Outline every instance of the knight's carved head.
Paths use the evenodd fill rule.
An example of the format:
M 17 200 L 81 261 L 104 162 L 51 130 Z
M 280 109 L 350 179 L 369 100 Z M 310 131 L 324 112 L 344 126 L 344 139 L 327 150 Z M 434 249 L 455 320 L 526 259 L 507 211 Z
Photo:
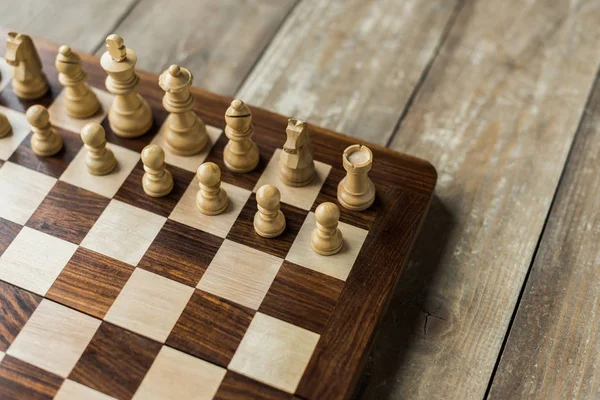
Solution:
M 284 145 L 284 150 L 288 152 L 293 153 L 307 144 L 308 140 L 308 130 L 307 123 L 304 121 L 293 119 L 289 119 L 288 124 L 286 129 L 287 139 Z

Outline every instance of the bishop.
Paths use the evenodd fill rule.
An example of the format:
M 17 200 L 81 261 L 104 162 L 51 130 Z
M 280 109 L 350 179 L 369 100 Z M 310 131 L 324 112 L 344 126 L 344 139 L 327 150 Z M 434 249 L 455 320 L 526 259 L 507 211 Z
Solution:
M 234 99 L 225 114 L 226 127 L 225 128 L 225 134 L 229 140 L 223 152 L 224 163 L 229 170 L 239 173 L 244 173 L 252 171 L 258 165 L 259 159 L 259 153 L 257 145 L 252 140 L 254 129 L 252 123 L 252 115 L 250 110 L 241 99 Z
M 18 97 L 25 99 L 36 99 L 41 97 L 47 92 L 49 87 L 47 79 L 42 70 L 42 64 L 39 55 L 31 38 L 27 35 L 14 32 L 8 32 L 7 45 L 5 57 L 6 62 L 13 67 L 12 74 L 13 78 L 12 85 L 13 90 Z
M 286 131 L 287 139 L 283 147 L 279 162 L 280 166 L 280 179 L 285 185 L 297 187 L 304 186 L 310 183 L 315 174 L 315 169 L 312 150 L 307 123 L 303 121 L 293 119 L 289 119 Z
M 32 105 L 26 112 L 26 118 L 31 126 L 33 133 L 31 140 L 31 147 L 35 154 L 39 156 L 51 156 L 59 152 L 63 146 L 63 141 L 61 136 L 51 124 L 48 110 L 44 107 L 40 105 Z
M 65 92 L 63 102 L 67 114 L 74 118 L 87 118 L 92 116 L 98 111 L 100 104 L 96 95 L 85 82 L 87 74 L 83 71 L 81 58 L 77 54 L 73 52 L 69 46 L 64 45 L 59 48 L 55 61 L 55 65 L 59 73 L 58 80 L 65 88 Z

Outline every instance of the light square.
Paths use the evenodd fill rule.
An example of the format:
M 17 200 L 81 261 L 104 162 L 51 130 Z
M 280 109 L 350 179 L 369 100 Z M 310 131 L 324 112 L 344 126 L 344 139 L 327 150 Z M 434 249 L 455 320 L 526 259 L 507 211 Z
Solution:
M 160 342 L 165 341 L 193 293 L 193 288 L 141 269 L 137 267 L 105 316 L 105 320 Z
M 328 275 L 345 281 L 349 274 L 364 242 L 369 231 L 341 222 L 339 223 L 338 227 L 341 231 L 344 239 L 342 248 L 339 253 L 329 256 L 323 256 L 314 252 L 311 247 L 311 233 L 316 228 L 315 214 L 310 212 L 306 219 L 286 257 L 286 260 L 305 267 Z
M 166 218 L 116 200 L 112 200 L 83 240 L 81 246 L 135 266 L 140 260 L 166 221 Z
M 74 118 L 68 115 L 65 109 L 64 102 L 64 98 L 66 94 L 66 90 L 63 90 L 48 109 L 50 116 L 51 123 L 55 126 L 62 128 L 75 133 L 80 133 L 82 127 L 88 123 L 92 122 L 101 123 L 105 117 L 106 117 L 112 103 L 114 96 L 105 91 L 92 87 L 92 89 L 97 96 L 100 103 L 100 109 L 91 117 L 83 119 Z
M 315 165 L 316 175 L 310 183 L 303 187 L 293 187 L 283 184 L 279 177 L 279 160 L 282 149 L 276 149 L 266 168 L 253 189 L 255 193 L 262 185 L 269 184 L 276 186 L 280 191 L 282 202 L 292 205 L 305 210 L 310 210 L 320 191 L 323 184 L 331 169 L 331 166 L 315 160 Z
M 229 202 L 227 209 L 221 214 L 213 216 L 202 214 L 198 209 L 196 205 L 196 196 L 199 189 L 199 182 L 195 176 L 191 183 L 177 205 L 172 212 L 169 218 L 178 222 L 223 238 L 225 238 L 234 224 L 239 214 L 250 196 L 251 191 L 223 182 L 221 184 L 221 188 L 225 190 L 228 196 Z
M 132 399 L 175 399 L 179 400 L 194 399 L 212 399 L 216 393 L 226 373 L 225 369 L 166 346 L 163 346 L 158 355 Z
M 318 334 L 266 315 L 259 312 L 255 316 L 231 361 L 227 369 L 231 370 L 290 393 L 294 393 L 298 385 L 320 337 Z
M 260 305 L 263 299 L 281 266 L 283 260 L 279 258 L 229 240 L 225 240 L 198 284 L 197 288 L 256 310 Z
M 105 394 L 74 381 L 67 379 L 63 383 L 54 398 L 54 400 L 78 400 L 82 399 L 89 400 L 110 400 L 114 398 Z
M 0 91 L 4 89 L 12 79 L 12 67 L 8 65 L 8 64 L 4 58 L 0 57 Z
M 114 196 L 140 159 L 140 154 L 133 151 L 114 144 L 108 143 L 106 147 L 112 150 L 117 160 L 117 167 L 109 174 L 100 176 L 90 174 L 86 166 L 85 161 L 87 150 L 83 146 L 59 179 L 60 180 L 101 195 L 110 198 Z
M 0 217 L 19 224 L 24 225 L 50 191 L 56 182 L 55 178 L 40 173 L 10 162 L 6 162 L 0 169 Z
M 44 296 L 76 250 L 78 246 L 71 243 L 32 229 L 24 227 L 15 238 L 8 248 L 0 258 L 0 279 L 40 295 Z
M 165 144 L 164 132 L 166 125 L 166 121 L 162 126 L 159 132 L 152 141 L 153 144 L 156 144 L 162 148 L 165 152 L 165 161 L 169 164 L 195 173 L 200 165 L 202 164 L 207 157 L 213 146 L 217 141 L 223 132 L 221 129 L 208 125 L 206 125 L 207 132 L 209 139 L 204 149 L 197 154 L 185 157 L 177 155 L 171 152 Z
M 0 138 L 0 159 L 8 160 L 13 153 L 29 133 L 31 129 L 26 119 L 25 114 L 0 106 L 0 113 L 4 114 L 8 119 L 12 128 L 12 132 L 7 135 L 7 136 Z
M 100 325 L 101 321 L 87 315 L 63 306 L 48 300 L 44 299 L 32 315 L 7 351 L 8 354 L 33 365 L 63 377 L 68 376 L 87 346 Z

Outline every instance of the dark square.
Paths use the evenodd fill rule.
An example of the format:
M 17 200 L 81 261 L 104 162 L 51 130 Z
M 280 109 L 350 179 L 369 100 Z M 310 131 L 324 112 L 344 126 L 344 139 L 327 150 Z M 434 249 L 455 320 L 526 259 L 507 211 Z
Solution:
M 7 283 L 0 281 L 0 351 L 5 352 L 23 327 L 42 299 L 41 297 Z
M 226 400 L 249 399 L 272 400 L 293 399 L 293 395 L 282 391 L 228 370 L 213 400 Z
M 217 164 L 221 170 L 221 180 L 230 184 L 252 191 L 267 165 L 275 150 L 259 145 L 258 146 L 260 156 L 258 165 L 253 171 L 246 173 L 236 173 L 229 170 L 225 165 L 223 161 L 223 152 L 225 147 L 228 142 L 228 138 L 223 133 L 214 145 L 205 162 L 212 162 Z
M 254 315 L 255 311 L 243 306 L 199 290 L 195 291 L 168 338 L 166 344 L 203 359 L 226 368 L 232 358 Z
M 63 382 L 63 378 L 8 355 L 6 355 L 0 364 L 0 398 L 4 400 L 41 399 L 53 399 Z
M 106 136 L 106 140 L 111 143 L 127 148 L 136 152 L 140 153 L 145 146 L 149 145 L 156 134 L 158 133 L 168 114 L 166 111 L 160 109 L 152 108 L 153 118 L 153 124 L 147 133 L 139 137 L 133 138 L 129 138 L 121 137 L 114 133 L 111 127 L 107 116 L 101 123 L 105 130 Z
M 174 182 L 174 186 L 171 192 L 167 195 L 163 197 L 152 197 L 147 195 L 144 191 L 142 183 L 142 179 L 145 172 L 143 164 L 140 160 L 120 188 L 114 198 L 129 204 L 163 216 L 168 217 L 181 198 L 194 177 L 194 173 L 167 164 L 167 169 L 171 172 Z
M 379 210 L 381 210 L 381 202 L 379 194 L 382 193 L 382 188 L 376 187 L 377 193 L 374 204 L 367 209 L 362 211 L 352 211 L 343 207 L 338 203 L 337 196 L 337 188 L 340 181 L 345 177 L 346 173 L 343 169 L 334 167 L 330 171 L 311 209 L 314 212 L 319 204 L 326 202 L 332 202 L 339 206 L 340 212 L 340 221 L 369 231 Z
M 102 323 L 68 378 L 104 393 L 119 399 L 128 399 L 132 397 L 152 364 L 161 347 L 161 344 L 106 322 Z
M 343 281 L 315 271 L 284 261 L 258 311 L 317 333 L 322 333 L 344 285 Z
M 57 127 L 54 127 L 62 137 L 63 141 L 63 148 L 57 154 L 47 157 L 41 157 L 36 155 L 31 148 L 31 139 L 32 133 L 29 134 L 18 147 L 8 160 L 36 171 L 41 172 L 54 177 L 59 178 L 76 155 L 83 145 L 79 135 Z
M 111 200 L 102 196 L 64 182 L 58 181 L 27 222 L 26 226 L 79 245 Z
M 223 239 L 205 232 L 187 226 L 172 220 L 168 219 L 138 265 L 138 267 L 193 287 L 197 285 L 222 243 Z
M 11 82 L 0 92 L 0 105 L 20 112 L 25 113 L 29 107 L 38 104 L 43 106 L 49 109 L 50 106 L 58 96 L 62 90 L 60 84 L 50 81 L 49 84 L 50 86 L 48 91 L 42 96 L 36 99 L 20 99 L 14 92 L 11 78 Z M 47 77 L 50 78 L 48 71 L 45 71 Z M 7 79 L 4 76 L 3 79 Z
M 256 194 L 252 193 L 226 238 L 281 258 L 285 258 L 306 218 L 308 212 L 288 204 L 282 203 L 280 205 L 286 220 L 286 227 L 284 231 L 280 236 L 273 238 L 264 238 L 257 234 L 254 228 L 254 217 L 258 209 L 256 199 Z
M 4 253 L 13 240 L 18 234 L 22 228 L 22 226 L 16 223 L 0 218 L 0 257 Z
M 113 303 L 135 268 L 127 264 L 87 249 L 79 247 L 50 288 L 46 296 L 48 298 L 98 318 L 102 319 Z

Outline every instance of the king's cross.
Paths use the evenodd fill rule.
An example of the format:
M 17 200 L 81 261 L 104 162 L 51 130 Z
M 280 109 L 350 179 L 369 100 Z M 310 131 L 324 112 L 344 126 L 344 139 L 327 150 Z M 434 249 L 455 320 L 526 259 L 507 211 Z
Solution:
M 127 51 L 125 46 L 124 41 L 120 36 L 115 34 L 110 34 L 106 39 L 106 47 L 112 59 L 116 61 L 123 61 L 126 57 Z

